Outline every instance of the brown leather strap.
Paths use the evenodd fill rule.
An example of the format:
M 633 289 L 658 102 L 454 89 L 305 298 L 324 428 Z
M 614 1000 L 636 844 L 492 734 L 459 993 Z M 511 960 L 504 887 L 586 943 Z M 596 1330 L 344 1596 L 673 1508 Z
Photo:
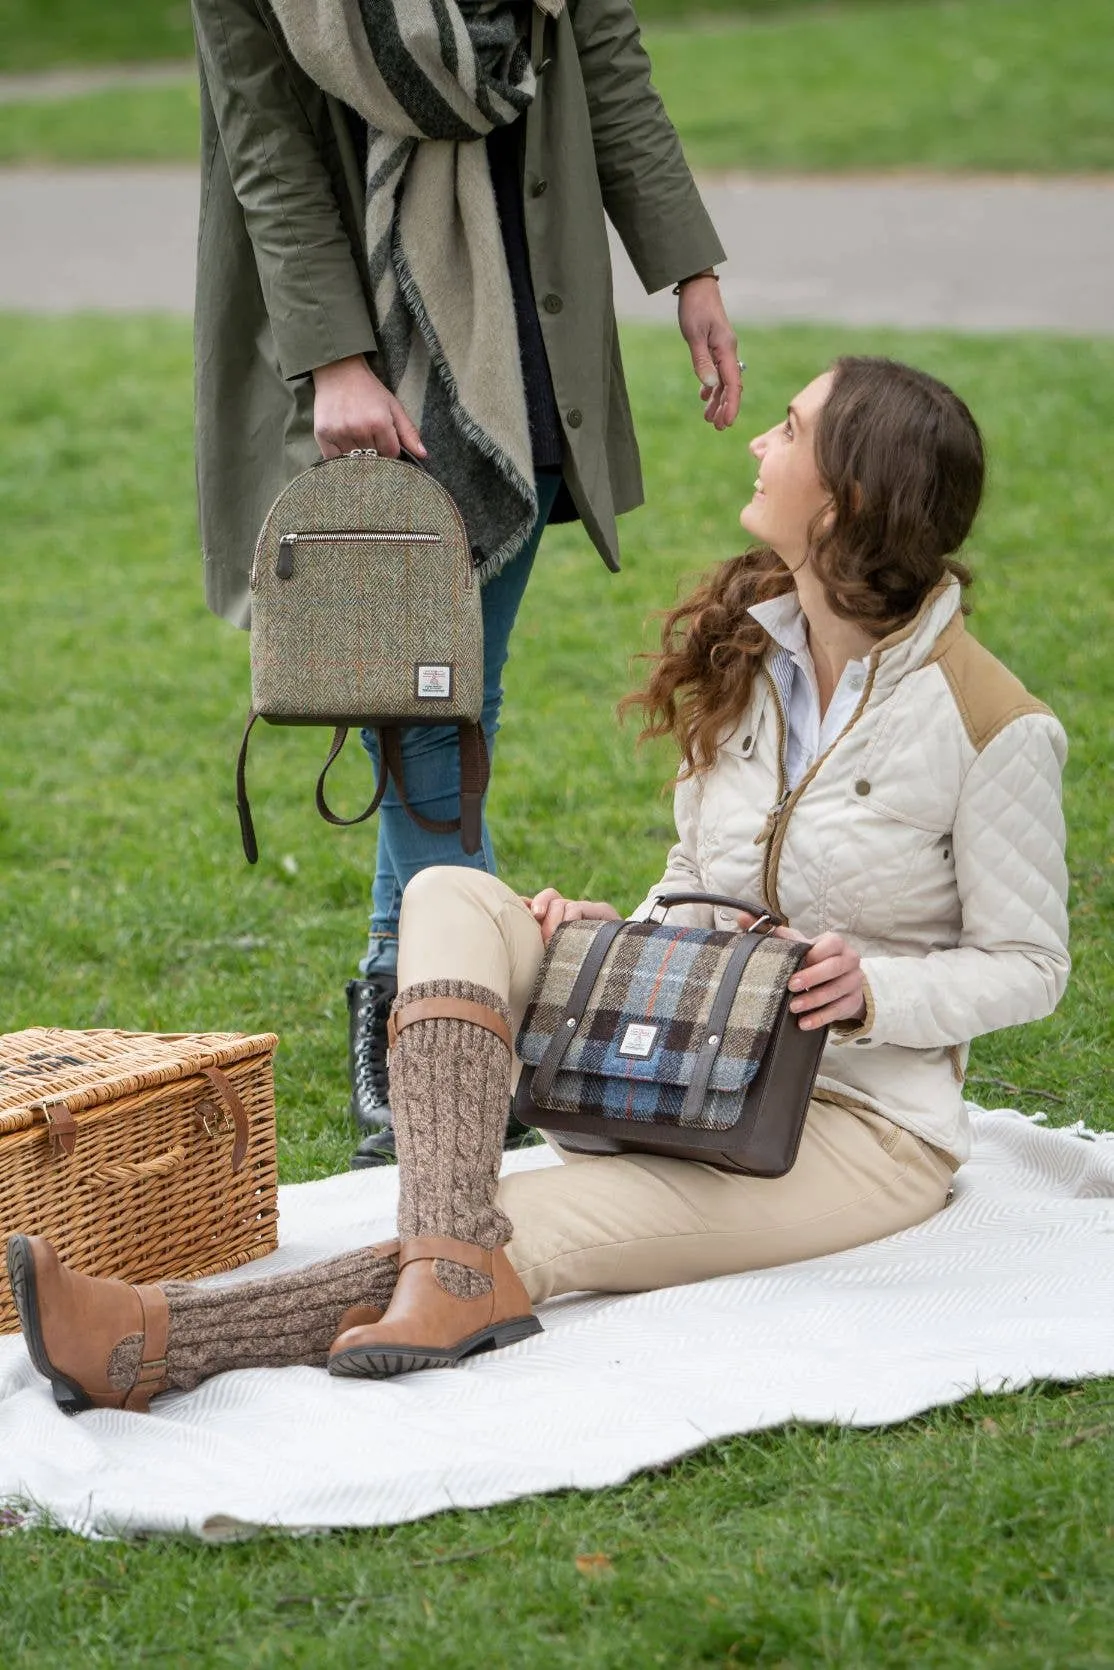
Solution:
M 699 1118 L 707 1093 L 711 1075 L 722 1045 L 723 1037 L 745 968 L 754 952 L 762 945 L 765 935 L 761 933 L 746 932 L 732 949 L 710 1008 L 705 1034 L 693 1070 L 693 1074 L 682 1105 L 681 1124 L 693 1124 Z
M 135 1382 L 124 1401 L 124 1409 L 142 1412 L 147 1410 L 151 1398 L 167 1387 L 167 1345 L 169 1325 L 169 1311 L 165 1295 L 160 1287 L 153 1285 L 135 1287 L 142 1308 L 144 1331 L 143 1359 Z
M 493 1251 L 473 1244 L 448 1237 L 428 1236 L 409 1239 L 401 1243 L 399 1255 L 399 1271 L 410 1263 L 428 1260 L 445 1260 L 460 1264 L 488 1276 L 492 1274 Z
M 59 1099 L 55 1101 L 45 1101 L 40 1104 L 48 1127 L 52 1156 L 55 1160 L 72 1156 L 76 1147 L 78 1134 L 75 1120 L 65 1101 Z
M 740 900 L 730 896 L 694 891 L 690 892 L 660 893 L 655 897 L 649 919 L 656 922 L 652 911 L 660 906 L 663 914 L 676 905 L 699 903 L 730 908 L 752 915 L 756 919 L 747 932 L 768 932 L 774 927 L 786 925 L 787 919 L 771 909 L 746 900 Z
M 550 1039 L 531 1081 L 531 1095 L 539 1107 L 545 1106 L 553 1088 L 553 1082 L 583 1016 L 608 951 L 616 937 L 629 924 L 624 921 L 608 921 L 600 924 L 587 951 L 570 993 L 564 1012 Z
M 259 715 L 255 709 L 250 708 L 242 738 L 236 765 L 236 797 L 243 849 L 249 865 L 258 862 L 258 848 L 246 786 L 246 761 L 250 733 Z
M 397 1258 L 400 1246 L 400 1242 L 397 1238 L 392 1240 L 372 1245 L 369 1250 L 374 1257 L 381 1258 Z
M 482 807 L 490 776 L 490 762 L 482 726 L 478 723 L 465 721 L 458 724 L 458 745 L 460 764 L 460 817 L 452 820 L 435 820 L 426 818 L 411 806 L 406 796 L 404 767 L 400 732 L 397 726 L 381 726 L 378 731 L 381 761 L 385 761 L 394 782 L 400 805 L 413 822 L 428 832 L 443 834 L 460 832 L 462 848 L 469 856 L 479 851 L 482 844 Z
M 315 804 L 321 817 L 334 826 L 349 827 L 360 824 L 372 816 L 380 805 L 387 785 L 388 777 L 381 749 L 375 790 L 371 800 L 363 812 L 352 818 L 342 818 L 334 813 L 325 800 L 325 782 L 328 772 L 343 748 L 348 734 L 348 726 L 339 723 L 335 728 L 329 752 L 318 778 L 315 793 Z
M 229 1079 L 220 1069 L 209 1067 L 202 1069 L 203 1076 L 207 1078 L 216 1092 L 224 1109 L 231 1119 L 235 1132 L 232 1155 L 232 1173 L 237 1174 L 244 1163 L 249 1141 L 249 1123 L 247 1114 L 239 1094 Z
M 487 1006 L 474 1001 L 446 996 L 415 999 L 394 1011 L 388 1019 L 388 1046 L 394 1049 L 399 1033 L 408 1026 L 421 1021 L 444 1018 L 462 1021 L 481 1027 L 497 1036 L 511 1053 L 512 1045 L 510 1030 L 506 1022 L 498 1012 Z
M 490 763 L 485 736 L 481 725 L 461 723 L 458 727 L 458 743 L 460 755 L 461 843 L 465 853 L 471 855 L 479 851 L 482 845 L 482 825 L 483 803 L 490 777 Z

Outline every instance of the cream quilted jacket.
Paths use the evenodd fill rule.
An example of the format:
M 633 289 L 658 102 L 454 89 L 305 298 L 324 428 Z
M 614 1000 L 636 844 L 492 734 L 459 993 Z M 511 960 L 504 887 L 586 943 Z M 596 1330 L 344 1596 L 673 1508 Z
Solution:
M 947 581 L 931 595 L 914 622 L 875 646 L 859 705 L 845 729 L 791 793 L 784 776 L 785 711 L 791 673 L 787 651 L 770 651 L 747 711 L 707 772 L 680 778 L 674 799 L 678 838 L 664 876 L 634 915 L 646 916 L 658 891 L 697 889 L 770 904 L 810 939 L 829 929 L 842 934 L 861 954 L 867 982 L 867 1017 L 862 1026 L 831 1031 L 816 1094 L 864 1103 L 962 1161 L 970 1150 L 962 1084 L 970 1038 L 1047 1015 L 1063 992 L 1069 968 L 1061 775 L 1067 741 L 1058 720 L 965 631 L 957 582 Z M 669 916 L 696 926 L 732 926 L 733 911 L 681 906 Z

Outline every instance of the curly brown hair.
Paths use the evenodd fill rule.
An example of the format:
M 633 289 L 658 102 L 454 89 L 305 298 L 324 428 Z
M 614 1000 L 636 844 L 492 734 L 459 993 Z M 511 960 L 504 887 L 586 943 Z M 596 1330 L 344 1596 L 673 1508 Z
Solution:
M 980 502 L 986 470 L 980 430 L 965 403 L 947 386 L 920 370 L 882 357 L 848 356 L 834 361 L 832 387 L 817 419 L 814 448 L 819 479 L 831 498 L 813 529 L 810 559 L 831 610 L 880 639 L 912 620 L 934 587 L 950 574 L 967 588 L 971 572 L 953 556 L 968 535 Z M 674 736 L 690 772 L 711 766 L 720 740 L 734 729 L 748 704 L 758 669 L 772 640 L 748 611 L 751 606 L 793 590 L 793 578 L 773 549 L 758 546 L 723 564 L 665 616 L 661 649 L 645 687 L 626 698 L 620 707 L 640 706 L 646 719 L 642 737 Z

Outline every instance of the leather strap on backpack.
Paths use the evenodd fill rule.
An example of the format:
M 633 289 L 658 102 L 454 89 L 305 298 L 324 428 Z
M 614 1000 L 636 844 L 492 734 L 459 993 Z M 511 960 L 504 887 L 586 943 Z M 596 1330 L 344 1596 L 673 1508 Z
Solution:
M 446 834 L 460 832 L 462 848 L 469 856 L 479 851 L 482 844 L 482 804 L 490 776 L 490 763 L 482 725 L 474 722 L 460 722 L 457 727 L 460 762 L 460 817 L 453 820 L 428 819 L 413 808 L 407 800 L 400 732 L 397 726 L 383 726 L 378 731 L 381 762 L 385 761 L 403 809 L 418 826 L 431 833 Z
M 387 785 L 388 775 L 381 746 L 376 786 L 372 799 L 363 812 L 352 818 L 342 818 L 334 813 L 325 800 L 325 780 L 328 772 L 343 748 L 347 738 L 349 726 L 338 724 L 335 729 L 330 750 L 317 781 L 315 793 L 315 804 L 321 817 L 334 826 L 349 827 L 360 824 L 373 815 L 380 805 Z
M 250 733 L 260 714 L 252 707 L 249 712 L 242 738 L 236 765 L 236 800 L 244 852 L 249 865 L 258 862 L 258 849 L 246 786 L 246 760 Z

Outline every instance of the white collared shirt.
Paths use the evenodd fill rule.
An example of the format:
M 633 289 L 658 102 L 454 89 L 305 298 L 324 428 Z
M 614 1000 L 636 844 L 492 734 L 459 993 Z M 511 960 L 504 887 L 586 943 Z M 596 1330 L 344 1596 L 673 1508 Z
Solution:
M 790 790 L 798 785 L 820 754 L 828 749 L 848 723 L 857 707 L 868 673 L 866 659 L 848 661 L 825 713 L 821 718 L 818 686 L 814 664 L 808 647 L 806 623 L 794 591 L 750 607 L 749 612 L 791 658 L 793 673 L 787 704 L 786 776 Z

